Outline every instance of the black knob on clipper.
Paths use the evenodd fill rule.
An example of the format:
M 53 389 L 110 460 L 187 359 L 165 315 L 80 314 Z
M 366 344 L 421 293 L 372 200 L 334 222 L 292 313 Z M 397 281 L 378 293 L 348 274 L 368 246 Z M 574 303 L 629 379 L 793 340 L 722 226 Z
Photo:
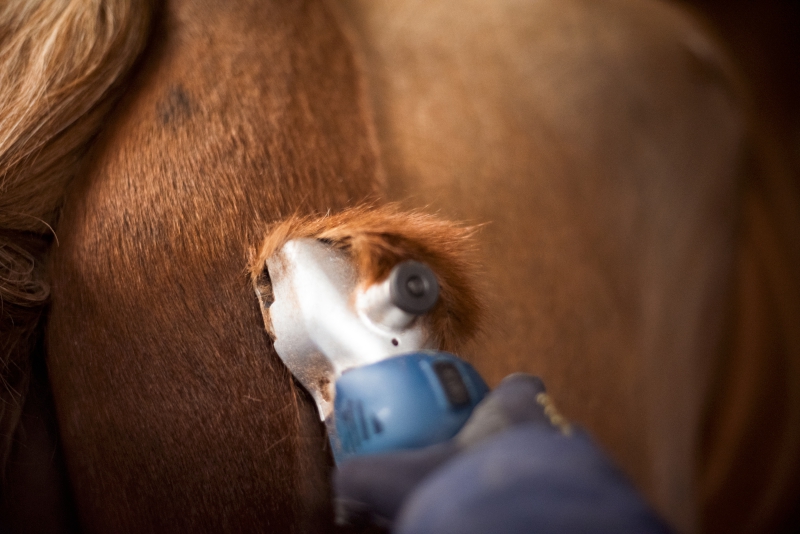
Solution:
M 431 310 L 438 300 L 439 292 L 439 285 L 435 274 L 427 265 L 413 260 L 407 260 L 395 266 L 389 276 L 390 298 L 393 304 L 405 312 L 417 315 L 423 314 Z

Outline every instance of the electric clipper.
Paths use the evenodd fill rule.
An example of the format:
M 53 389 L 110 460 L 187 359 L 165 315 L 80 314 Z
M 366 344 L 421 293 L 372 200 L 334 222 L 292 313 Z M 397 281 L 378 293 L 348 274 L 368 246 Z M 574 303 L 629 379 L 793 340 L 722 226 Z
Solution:
M 367 287 L 360 287 L 356 270 L 347 253 L 321 240 L 302 238 L 289 241 L 267 260 L 264 272 L 254 283 L 267 330 L 273 338 L 275 350 L 295 377 L 315 400 L 321 418 L 325 423 L 336 463 L 354 456 L 422 447 L 447 440 L 456 434 L 488 391 L 488 387 L 473 367 L 453 354 L 435 350 L 426 316 L 439 299 L 439 286 L 436 275 L 428 266 L 416 261 L 404 261 L 395 266 L 386 280 Z

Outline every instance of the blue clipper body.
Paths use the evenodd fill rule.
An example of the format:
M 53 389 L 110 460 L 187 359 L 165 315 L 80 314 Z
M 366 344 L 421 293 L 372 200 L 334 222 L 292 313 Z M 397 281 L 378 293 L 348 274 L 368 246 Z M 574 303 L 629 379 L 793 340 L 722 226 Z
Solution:
M 273 340 L 273 347 L 296 379 L 314 397 L 321 420 L 325 422 L 336 462 L 355 456 L 421 447 L 447 440 L 456 434 L 488 391 L 486 384 L 471 366 L 453 354 L 437 351 L 435 336 L 430 331 L 428 313 L 437 305 L 440 289 L 436 275 L 427 265 L 410 260 L 397 263 L 386 280 L 366 286 L 360 284 L 352 260 L 346 253 L 324 241 L 304 238 L 289 241 L 267 261 L 261 274 L 253 280 L 266 328 Z
M 337 380 L 333 424 L 328 424 L 329 435 L 336 463 L 355 456 L 422 447 L 444 441 L 454 436 L 466 422 L 475 407 L 490 390 L 472 366 L 450 353 L 434 351 L 421 351 L 392 357 L 370 365 L 348 370 Z

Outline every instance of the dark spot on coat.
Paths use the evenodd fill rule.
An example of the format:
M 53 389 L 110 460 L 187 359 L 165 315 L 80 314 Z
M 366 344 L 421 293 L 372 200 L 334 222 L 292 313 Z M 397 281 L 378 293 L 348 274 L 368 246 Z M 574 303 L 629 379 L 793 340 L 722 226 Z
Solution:
M 170 125 L 177 126 L 181 122 L 192 116 L 192 107 L 190 99 L 184 88 L 180 85 L 171 88 L 166 98 L 158 103 L 157 110 L 158 117 L 162 125 Z

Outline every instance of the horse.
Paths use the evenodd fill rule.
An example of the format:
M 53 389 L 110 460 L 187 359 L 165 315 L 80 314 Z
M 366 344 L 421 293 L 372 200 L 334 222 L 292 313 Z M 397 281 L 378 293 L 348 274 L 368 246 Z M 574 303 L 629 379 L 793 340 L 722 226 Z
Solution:
M 303 215 L 332 223 L 341 212 L 368 220 L 382 209 L 347 211 L 354 206 L 396 202 L 416 216 L 393 210 L 383 237 L 413 235 L 426 246 L 402 252 L 414 256 L 447 248 L 460 227 L 441 222 L 442 233 L 412 232 L 420 210 L 479 226 L 477 240 L 487 314 L 484 332 L 461 349 L 491 385 L 513 370 L 540 374 L 564 413 L 587 427 L 660 512 L 681 530 L 695 530 L 707 504 L 754 472 L 762 472 L 760 492 L 740 511 L 742 531 L 778 527 L 796 491 L 798 428 L 798 311 L 797 196 L 776 157 L 770 157 L 750 120 L 746 89 L 730 60 L 706 27 L 680 7 L 656 1 L 463 2 L 458 10 L 443 2 L 168 0 L 161 5 L 131 0 L 66 0 L 62 3 L 13 1 L 0 11 L 3 91 L 0 95 L 3 265 L 5 380 L 4 444 L 6 518 L 18 528 L 48 506 L 54 513 L 42 530 L 136 531 L 323 531 L 331 528 L 330 455 L 312 401 L 281 364 L 265 331 L 246 271 L 252 253 L 285 219 Z M 747 419 L 761 390 L 746 370 L 765 358 L 785 368 L 780 421 L 760 426 Z M 742 448 L 764 427 L 776 431 L 756 452 L 776 451 L 757 465 L 740 466 Z M 23 483 L 30 463 L 44 466 L 39 485 Z M 456 314 L 466 320 L 479 309 L 477 303 Z M 455 330 L 443 322 L 442 339 Z

